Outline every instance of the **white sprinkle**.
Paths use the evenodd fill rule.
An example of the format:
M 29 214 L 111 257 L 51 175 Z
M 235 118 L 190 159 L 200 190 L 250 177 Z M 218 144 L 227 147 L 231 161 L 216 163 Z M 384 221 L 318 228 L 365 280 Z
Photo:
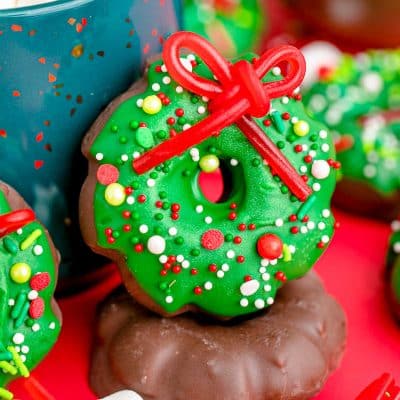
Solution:
M 168 303 L 169 304 L 173 302 L 173 297 L 171 296 L 167 296 L 165 299 L 166 303 Z
M 149 238 L 147 242 L 147 247 L 150 253 L 158 255 L 163 253 L 166 247 L 166 242 L 164 238 L 158 235 L 154 235 Z M 144 233 L 146 232 L 141 232 Z
M 40 245 L 35 245 L 33 248 L 33 254 L 37 256 L 39 256 L 43 254 L 43 247 Z
M 306 173 L 308 169 L 307 168 L 305 165 L 301 165 L 299 169 L 301 173 Z
M 282 97 L 281 100 L 282 104 L 286 104 L 285 105 L 289 103 L 289 98 L 286 96 Z
M 313 221 L 309 221 L 307 224 L 307 228 L 310 230 L 316 229 L 315 228 L 315 223 Z
M 204 114 L 206 112 L 206 108 L 203 106 L 199 106 L 197 110 L 198 113 L 200 114 Z
M 135 202 L 135 198 L 132 196 L 128 196 L 126 200 L 126 203 L 130 205 L 134 204 Z
M 21 235 L 23 232 L 22 228 L 20 228 L 16 231 L 18 235 Z
M 312 175 L 317 179 L 325 179 L 329 176 L 330 172 L 330 167 L 327 161 L 323 160 L 315 160 L 312 165 L 311 172 Z
M 224 263 L 221 267 L 222 271 L 226 272 L 229 271 L 230 268 L 228 264 Z
M 162 82 L 166 85 L 170 84 L 171 82 L 171 78 L 169 76 L 165 76 L 164 78 L 163 76 Z
M 301 226 L 300 231 L 300 232 L 304 234 L 308 232 L 308 228 L 306 226 Z
M 13 299 L 9 299 L 8 302 L 9 307 L 10 306 L 14 306 L 15 304 L 15 300 Z
M 166 263 L 168 261 L 168 257 L 165 255 L 161 255 L 159 258 L 159 262 L 162 264 Z
M 240 291 L 243 296 L 250 296 L 256 293 L 258 290 L 260 286 L 260 283 L 256 280 L 254 279 L 243 283 L 240 287 Z
M 271 285 L 267 284 L 268 285 L 264 285 L 264 291 L 269 292 L 272 290 L 272 289 Z
M 291 119 L 291 123 L 294 124 L 298 122 L 299 120 L 299 118 L 297 117 L 292 117 Z
M 307 151 L 308 149 L 308 145 L 307 144 L 303 144 L 302 147 L 302 151 Z
M 314 150 L 310 150 L 309 153 L 309 154 L 313 159 L 316 155 L 316 151 Z
M 296 247 L 293 245 L 289 245 L 288 247 L 291 253 L 294 254 L 296 250 Z
M 265 307 L 265 303 L 263 299 L 259 299 L 255 300 L 254 304 L 257 309 L 263 309 Z
M 35 290 L 31 290 L 28 294 L 28 299 L 31 300 L 35 300 L 38 296 L 38 292 Z
M 205 102 L 209 102 L 209 98 L 205 96 L 202 96 L 202 100 Z
M 36 332 L 40 330 L 40 325 L 37 323 L 36 323 L 32 325 L 32 328 L 31 326 L 32 331 Z
M 167 69 L 164 63 L 161 67 L 161 71 L 165 73 L 167 72 Z
M 394 220 L 391 224 L 391 229 L 396 232 L 400 230 L 400 220 Z
M 262 279 L 265 281 L 269 281 L 270 279 L 270 275 L 269 273 L 266 273 L 262 274 Z
M 20 358 L 22 362 L 26 362 L 26 356 L 24 355 L 20 355 Z
M 190 264 L 191 263 L 187 260 L 183 260 L 185 261 L 182 261 L 181 266 L 182 264 L 182 268 L 186 269 L 189 268 Z
M 147 233 L 148 231 L 149 230 L 147 225 L 143 224 L 139 226 L 139 232 L 143 234 Z
M 284 222 L 283 219 L 279 218 L 277 220 L 276 218 L 275 224 L 278 228 L 279 227 L 283 226 Z
M 204 219 L 205 223 L 209 224 L 213 223 L 211 222 L 213 221 L 211 216 L 206 216 Z
M 319 133 L 320 138 L 324 139 L 327 138 L 328 134 L 329 133 L 325 130 L 321 130 Z
M 368 92 L 373 93 L 377 93 L 382 89 L 383 85 L 383 81 L 380 75 L 376 72 L 368 72 L 363 75 L 360 80 L 360 83 L 364 89 Z
M 196 213 L 200 214 L 201 213 L 203 212 L 204 208 L 202 205 L 197 205 L 195 209 Z
M 325 143 L 323 144 L 322 144 L 321 149 L 323 152 L 327 152 L 331 149 L 330 148 L 329 144 Z
M 270 260 L 270 264 L 272 265 L 276 265 L 278 260 L 276 259 L 272 259 L 274 260 Z
M 14 343 L 18 345 L 23 343 L 24 342 L 25 336 L 21 333 L 16 333 L 13 337 L 12 339 Z
M 325 209 L 322 211 L 322 215 L 325 219 L 326 218 L 330 217 L 331 214 L 329 209 Z
M 327 235 L 323 235 L 321 239 L 322 242 L 325 243 L 325 244 L 329 242 L 329 236 Z
M 262 259 L 261 262 L 261 266 L 266 267 L 269 265 L 269 260 L 267 259 Z
M 176 93 L 180 94 L 183 93 L 184 90 L 183 89 L 181 86 L 177 86 L 176 89 Z
M 326 228 L 326 224 L 323 222 L 319 222 L 318 225 L 318 229 L 320 230 L 324 230 Z
M 100 161 L 103 160 L 104 156 L 103 153 L 97 153 L 95 156 L 96 160 Z
M 156 92 L 158 92 L 160 89 L 160 85 L 158 83 L 154 83 L 152 86 L 152 90 Z
M 212 282 L 208 281 L 206 282 L 205 282 L 204 287 L 206 290 L 210 290 L 214 287 L 213 286 Z
M 29 346 L 25 345 L 24 344 L 21 348 L 22 353 L 26 354 L 29 353 L 30 349 Z
M 373 165 L 369 164 L 365 166 L 363 170 L 364 174 L 367 178 L 372 178 L 376 176 L 377 170 L 375 166 Z
M 267 304 L 270 305 L 272 305 L 274 303 L 274 299 L 271 297 L 270 296 L 267 300 Z
M 393 251 L 398 254 L 399 252 L 400 254 L 400 242 L 395 242 L 393 245 Z
M 190 61 L 187 57 L 185 58 L 181 57 L 180 60 L 181 63 L 187 71 L 192 72 L 193 68 L 193 67 Z
M 123 154 L 122 156 L 121 154 L 121 159 L 123 162 L 127 162 L 129 159 L 129 158 L 127 154 Z
M 154 187 L 156 183 L 156 181 L 154 179 L 150 178 L 147 180 L 147 186 L 150 187 Z
M 169 235 L 174 236 L 177 234 L 177 228 L 175 227 L 170 227 L 168 231 Z
M 272 70 L 272 74 L 275 76 L 277 76 L 281 75 L 281 69 L 278 67 L 274 67 Z
M 259 270 L 260 273 L 262 274 L 266 272 L 266 267 L 260 267 Z
M 132 156 L 133 156 L 134 159 L 136 159 L 140 157 L 140 153 L 141 152 L 135 151 Z
M 226 254 L 226 256 L 230 259 L 234 258 L 235 254 L 236 253 L 232 250 L 228 250 Z
M 236 166 L 239 164 L 239 161 L 235 159 L 231 159 L 230 161 L 230 165 L 235 167 Z
M 321 189 L 321 185 L 317 182 L 312 185 L 314 191 L 317 192 Z
M 54 330 L 56 326 L 55 322 L 51 322 L 49 325 L 49 329 Z
M 240 305 L 243 307 L 247 307 L 249 303 L 248 299 L 244 298 L 243 297 L 240 301 Z
M 189 153 L 190 153 L 191 156 L 199 156 L 199 150 L 196 148 L 192 148 Z
M 191 124 L 187 123 L 185 124 L 184 124 L 182 129 L 185 131 L 186 130 L 190 129 L 191 128 Z
M 186 56 L 187 60 L 191 61 L 195 61 L 196 59 L 195 55 L 193 54 L 189 54 Z
M 137 107 L 142 108 L 143 106 L 143 99 L 138 99 L 136 103 Z
M 177 255 L 176 260 L 180 263 L 182 263 L 184 259 L 184 256 L 180 254 L 181 255 Z
M 223 278 L 224 276 L 224 272 L 222 270 L 218 270 L 216 275 L 217 275 L 218 278 Z

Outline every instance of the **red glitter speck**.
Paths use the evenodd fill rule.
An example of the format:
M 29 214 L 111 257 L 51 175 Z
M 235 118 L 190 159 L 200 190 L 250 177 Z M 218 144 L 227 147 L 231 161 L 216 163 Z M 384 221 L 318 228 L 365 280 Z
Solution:
M 195 295 L 201 295 L 202 293 L 202 288 L 200 286 L 196 286 L 193 291 Z
M 341 225 L 340 222 L 336 221 L 334 224 L 334 228 L 337 229 L 339 229 Z
M 46 58 L 45 57 L 41 57 L 38 59 L 39 63 L 44 64 L 46 64 Z
M 44 164 L 44 161 L 42 160 L 35 160 L 34 163 L 34 168 L 37 170 L 41 168 Z
M 20 91 L 16 90 L 14 90 L 12 94 L 13 94 L 13 97 L 20 97 L 21 95 Z
M 56 82 L 57 79 L 55 75 L 51 73 L 48 73 L 48 81 L 49 83 L 53 83 Z
M 23 29 L 21 25 L 20 25 L 15 24 L 11 25 L 11 30 L 14 32 L 22 32 L 23 30 Z
M 201 243 L 202 247 L 208 250 L 215 250 L 222 246 L 224 242 L 224 236 L 221 231 L 213 229 L 214 230 L 209 230 L 204 233 L 201 238 Z
M 98 169 L 96 173 L 97 180 L 100 184 L 104 185 L 108 185 L 117 182 L 117 181 L 119 177 L 119 171 L 114 165 L 110 164 L 102 164 Z
M 210 264 L 208 268 L 210 272 L 216 272 L 217 270 L 217 266 L 214 264 Z
M 6 138 L 7 137 L 7 133 L 5 129 L 0 129 L 0 137 Z
M 39 132 L 36 136 L 35 140 L 37 141 L 35 142 L 41 142 L 43 140 L 44 136 L 43 132 Z

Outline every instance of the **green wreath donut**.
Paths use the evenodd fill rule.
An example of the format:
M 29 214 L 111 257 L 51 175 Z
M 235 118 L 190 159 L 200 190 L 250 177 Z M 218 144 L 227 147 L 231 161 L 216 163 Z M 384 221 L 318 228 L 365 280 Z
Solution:
M 170 78 L 163 61 L 157 60 L 147 68 L 147 77 L 112 103 L 100 117 L 84 140 L 83 152 L 90 162 L 89 175 L 81 195 L 81 224 L 84 238 L 92 249 L 115 260 L 121 269 L 125 285 L 138 301 L 164 315 L 172 315 L 195 309 L 223 317 L 231 317 L 253 312 L 271 305 L 283 282 L 301 277 L 309 270 L 323 252 L 333 235 L 334 219 L 330 210 L 330 200 L 335 185 L 337 164 L 334 160 L 334 149 L 331 139 L 323 125 L 312 120 L 305 112 L 298 92 L 273 100 L 270 114 L 254 120 L 297 171 L 312 193 L 305 202 L 301 202 L 269 167 L 239 129 L 233 124 L 179 155 L 166 161 L 146 173 L 137 174 L 131 163 L 142 154 L 200 122 L 209 115 L 208 100 L 186 90 Z M 198 186 L 198 174 L 213 172 L 220 166 L 230 186 L 223 199 L 215 204 L 207 200 Z M 201 60 L 192 55 L 180 59 L 186 67 L 201 76 L 211 79 L 209 71 Z M 275 67 L 265 81 L 276 81 L 282 79 L 279 68 Z
M 338 67 L 328 70 L 322 69 L 322 76 L 305 94 L 304 99 L 307 107 L 315 118 L 326 124 L 336 136 L 337 157 L 342 166 L 343 179 L 339 182 L 334 198 L 338 204 L 353 211 L 364 213 L 374 217 L 395 218 L 400 210 L 400 115 L 399 111 L 400 101 L 400 51 L 373 51 L 355 56 L 344 55 Z
M 53 299 L 57 275 L 56 270 L 59 258 L 47 232 L 41 224 L 37 222 L 33 213 L 15 191 L 6 185 L 0 182 L 0 317 L 1 325 L 0 348 L 0 399 L 12 399 L 13 395 L 4 386 L 17 377 L 28 377 L 31 369 L 35 367 L 44 357 L 56 342 L 60 329 L 60 312 Z
M 266 24 L 266 16 L 265 16 L 259 0 L 236 1 L 228 0 L 184 0 L 184 26 L 186 30 L 195 32 L 207 38 L 225 55 L 230 57 L 253 50 L 257 47 L 263 30 Z

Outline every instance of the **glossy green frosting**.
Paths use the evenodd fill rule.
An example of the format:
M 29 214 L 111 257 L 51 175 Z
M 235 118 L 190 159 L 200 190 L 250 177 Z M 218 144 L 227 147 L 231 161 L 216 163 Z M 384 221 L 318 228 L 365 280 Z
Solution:
M 399 190 L 400 184 L 400 115 L 399 111 L 400 101 L 400 50 L 392 51 L 373 51 L 352 56 L 344 55 L 338 67 L 328 73 L 324 78 L 317 82 L 304 94 L 305 105 L 313 116 L 328 126 L 336 137 L 338 149 L 337 159 L 341 162 L 343 177 L 366 183 L 383 195 L 389 195 Z M 395 111 L 389 118 L 388 111 Z
M 9 381 L 22 376 L 29 377 L 29 371 L 40 362 L 56 342 L 60 329 L 60 323 L 53 310 L 51 303 L 56 283 L 56 266 L 51 247 L 46 235 L 46 231 L 41 224 L 36 221 L 26 225 L 21 229 L 0 238 L 0 316 L 1 326 L 0 349 L 0 398 L 12 398 L 10 394 L 4 387 Z M 22 283 L 14 280 L 12 274 L 12 266 L 21 263 L 29 265 L 31 274 L 30 279 Z M 0 215 L 12 211 L 4 193 L 0 189 Z M 47 273 L 49 278 L 47 287 L 40 286 L 32 280 L 36 275 Z M 29 312 L 32 302 L 42 302 L 38 298 L 44 300 L 44 310 L 36 315 Z M 33 290 L 32 286 L 36 288 L 42 290 Z M 19 360 L 16 361 L 15 353 Z
M 267 24 L 266 19 L 259 0 L 254 0 L 227 2 L 233 4 L 228 5 L 223 2 L 212 2 L 201 0 L 184 0 L 184 26 L 185 30 L 195 32 L 208 39 L 214 43 L 225 55 L 230 56 L 241 54 L 255 49 L 260 39 L 262 31 Z
M 97 172 L 88 179 L 96 179 L 93 197 L 84 201 L 93 201 L 97 248 L 99 252 L 110 254 L 110 250 L 116 250 L 115 259 L 119 264 L 127 267 L 143 291 L 167 313 L 175 313 L 187 305 L 192 305 L 208 313 L 228 317 L 254 312 L 272 304 L 284 277 L 290 280 L 303 276 L 316 262 L 333 235 L 334 219 L 330 211 L 330 202 L 336 179 L 333 144 L 323 125 L 311 119 L 305 112 L 299 94 L 273 100 L 271 113 L 256 121 L 313 189 L 313 193 L 306 203 L 300 203 L 270 169 L 236 126 L 230 126 L 191 149 L 142 175 L 137 175 L 132 167 L 133 159 L 166 139 L 169 134 L 178 134 L 207 116 L 207 100 L 187 91 L 171 80 L 161 60 L 148 67 L 148 87 L 141 93 L 134 92 L 109 114 L 104 115 L 105 121 L 100 131 L 84 151 Z M 226 198 L 218 203 L 211 203 L 203 195 L 197 183 L 204 157 L 209 155 L 218 157 L 227 181 L 231 182 Z M 257 249 L 258 238 L 268 233 L 276 235 L 283 244 L 283 251 L 277 258 L 269 260 L 260 256 Z M 144 112 L 146 97 L 161 94 L 170 100 L 155 115 Z M 204 237 L 215 237 L 209 231 L 217 231 L 216 237 L 222 240 L 218 248 L 210 250 L 205 247 Z M 200 75 L 211 77 L 204 65 L 196 59 L 194 71 Z M 298 122 L 310 130 L 303 136 L 298 136 L 295 132 Z M 276 68 L 265 79 L 272 80 L 281 79 L 280 70 Z M 98 172 L 102 169 L 114 177 L 104 183 L 104 174 Z M 327 172 L 327 176 L 320 176 L 321 168 Z M 187 60 L 194 62 L 194 56 L 189 55 Z

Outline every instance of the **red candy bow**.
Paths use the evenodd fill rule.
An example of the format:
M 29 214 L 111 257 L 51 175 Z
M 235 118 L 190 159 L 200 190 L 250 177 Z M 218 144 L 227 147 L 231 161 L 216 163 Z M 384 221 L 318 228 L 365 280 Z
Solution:
M 29 223 L 35 221 L 35 215 L 32 210 L 26 209 L 22 209 L 24 210 L 19 210 L 10 212 L 6 214 L 0 215 L 0 238 L 10 233 L 15 231 Z
M 287 159 L 251 117 L 263 117 L 269 112 L 271 99 L 289 95 L 302 83 L 305 71 L 305 61 L 300 51 L 291 46 L 284 46 L 266 51 L 259 59 L 255 59 L 252 63 L 242 60 L 232 64 L 225 60 L 211 44 L 201 37 L 191 32 L 179 32 L 170 36 L 164 45 L 163 59 L 169 73 L 174 80 L 189 91 L 211 99 L 209 106 L 210 115 L 192 127 L 173 137 L 147 152 L 133 162 L 133 168 L 140 175 L 171 158 L 178 155 L 232 124 L 236 124 L 272 169 L 282 180 L 299 200 L 304 201 L 311 194 L 311 190 Z M 198 55 L 209 68 L 216 78 L 215 81 L 204 78 L 187 70 L 181 63 L 180 52 L 183 48 L 189 49 Z M 283 62 L 289 63 L 288 73 L 282 80 L 274 82 L 262 82 L 263 77 L 274 67 Z

